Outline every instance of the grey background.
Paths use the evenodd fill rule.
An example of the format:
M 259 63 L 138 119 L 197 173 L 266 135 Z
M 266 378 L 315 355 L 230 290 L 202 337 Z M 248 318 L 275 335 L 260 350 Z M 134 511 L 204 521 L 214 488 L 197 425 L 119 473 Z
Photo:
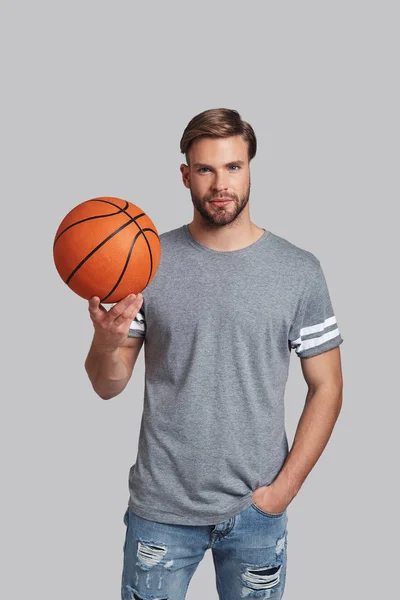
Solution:
M 142 407 L 144 375 L 143 350 L 125 393 L 107 402 L 94 395 L 83 366 L 93 333 L 86 302 L 69 290 L 57 275 L 52 258 L 52 241 L 60 221 L 73 206 L 95 196 L 111 195 L 130 200 L 148 213 L 161 233 L 191 221 L 193 212 L 189 192 L 181 183 L 179 141 L 186 124 L 197 112 L 216 107 L 234 108 L 255 128 L 259 150 L 252 164 L 251 218 L 255 222 L 315 254 L 323 264 L 343 341 L 341 348 L 344 379 L 344 406 L 328 446 L 289 508 L 288 570 L 285 600 L 392 597 L 397 583 L 398 528 L 398 328 L 399 76 L 398 3 L 341 0 L 334 2 L 115 2 L 2 2 L 0 11 L 1 33 L 2 296 L 1 465 L 2 597 L 78 598 L 119 599 L 125 526 L 122 521 L 128 498 L 128 470 L 135 460 Z M 290 444 L 307 394 L 298 359 L 293 353 L 286 395 L 287 430 Z M 211 553 L 207 552 L 189 586 L 187 600 L 217 599 Z

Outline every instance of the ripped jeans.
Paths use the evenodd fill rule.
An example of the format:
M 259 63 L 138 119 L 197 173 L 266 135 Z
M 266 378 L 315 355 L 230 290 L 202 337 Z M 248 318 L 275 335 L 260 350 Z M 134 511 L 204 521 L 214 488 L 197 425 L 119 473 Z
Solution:
M 155 522 L 140 517 L 128 508 L 125 513 L 126 536 L 123 551 L 124 555 L 121 590 L 121 600 L 184 600 L 191 579 L 206 550 L 211 548 L 215 570 L 217 591 L 220 600 L 234 600 L 242 598 L 269 598 L 281 600 L 285 588 L 287 553 L 287 510 L 281 513 L 267 513 L 253 503 L 236 516 L 215 525 L 180 525 Z

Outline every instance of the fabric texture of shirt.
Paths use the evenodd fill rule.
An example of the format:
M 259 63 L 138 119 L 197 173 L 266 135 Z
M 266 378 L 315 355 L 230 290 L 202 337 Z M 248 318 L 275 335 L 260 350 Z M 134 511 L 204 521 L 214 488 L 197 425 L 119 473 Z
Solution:
M 164 523 L 191 525 L 211 525 L 228 519 L 250 506 L 254 489 L 273 482 L 283 465 L 289 451 L 284 419 L 284 395 L 292 349 L 300 357 L 314 356 L 340 345 L 343 340 L 336 321 L 325 277 L 319 260 L 310 252 L 265 229 L 263 235 L 248 247 L 232 251 L 217 251 L 200 244 L 191 236 L 187 224 L 160 235 L 161 257 L 155 277 L 142 292 L 144 300 L 140 311 L 131 324 L 129 336 L 144 336 L 145 372 L 144 402 L 136 461 L 129 471 L 129 507 L 141 517 Z

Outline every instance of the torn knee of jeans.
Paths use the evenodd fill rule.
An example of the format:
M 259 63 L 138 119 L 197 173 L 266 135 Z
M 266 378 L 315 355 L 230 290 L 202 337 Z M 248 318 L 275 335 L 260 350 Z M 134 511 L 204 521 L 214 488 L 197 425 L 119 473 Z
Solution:
M 130 600 L 168 600 L 168 596 L 143 595 L 139 595 L 132 587 L 127 585 L 126 588 L 127 592 L 130 594 L 129 599 Z
M 145 597 L 137 595 L 138 594 L 134 593 L 133 594 L 132 600 L 134 599 L 137 600 L 168 600 L 168 597 L 166 596 L 160 596 L 154 597 L 156 596 L 151 596 L 149 599 Z
M 268 598 L 280 583 L 280 579 L 282 564 L 269 566 L 246 566 L 245 571 L 241 574 L 241 579 L 244 585 L 242 589 L 242 597 L 251 596 L 261 596 L 264 598 Z
M 144 569 L 148 569 L 153 567 L 161 562 L 167 551 L 167 547 L 163 544 L 152 542 L 146 542 L 143 540 L 138 540 L 138 544 L 137 555 L 140 567 Z M 165 568 L 169 568 L 173 565 L 173 561 L 169 561 L 163 565 Z

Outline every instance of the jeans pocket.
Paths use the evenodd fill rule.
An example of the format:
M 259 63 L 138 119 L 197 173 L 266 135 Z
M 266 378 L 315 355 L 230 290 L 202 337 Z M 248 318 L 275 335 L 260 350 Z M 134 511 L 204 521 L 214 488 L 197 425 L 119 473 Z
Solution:
M 251 505 L 253 508 L 263 515 L 272 518 L 279 518 L 283 516 L 285 514 L 286 510 L 283 511 L 278 513 L 270 513 L 265 511 L 259 507 L 253 502 Z

